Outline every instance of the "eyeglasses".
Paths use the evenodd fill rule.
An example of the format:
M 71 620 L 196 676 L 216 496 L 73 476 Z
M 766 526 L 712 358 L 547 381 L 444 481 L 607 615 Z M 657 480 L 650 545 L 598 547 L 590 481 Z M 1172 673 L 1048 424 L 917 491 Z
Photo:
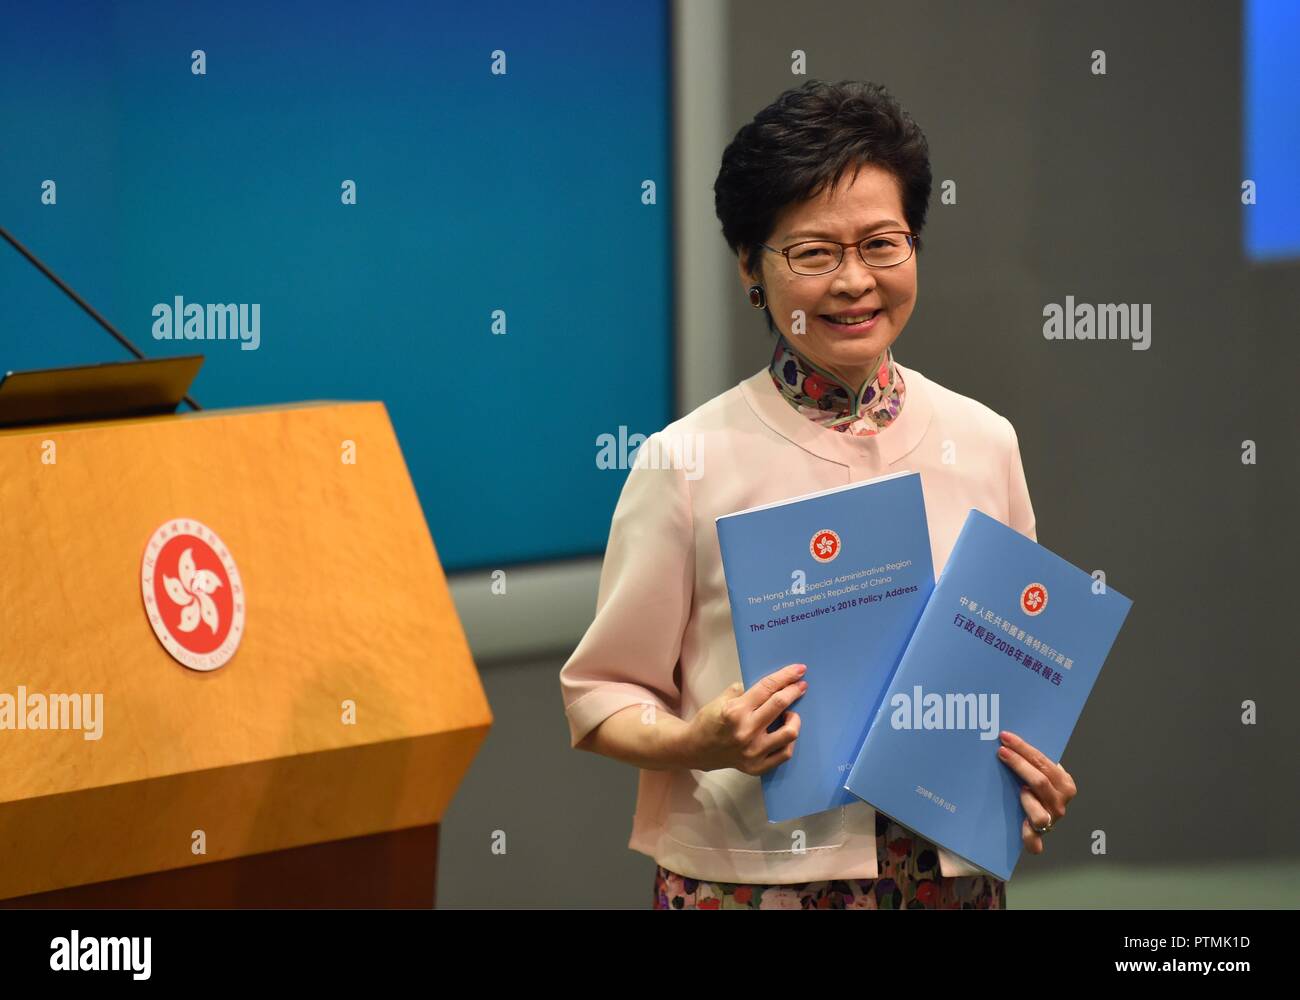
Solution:
M 801 275 L 819 275 L 836 270 L 841 265 L 845 248 L 856 246 L 860 257 L 868 267 L 882 268 L 896 266 L 909 260 L 921 239 L 916 234 L 904 231 L 891 231 L 871 235 L 856 243 L 845 244 L 833 241 L 803 241 L 781 250 L 761 243 L 764 249 L 783 255 L 792 271 Z

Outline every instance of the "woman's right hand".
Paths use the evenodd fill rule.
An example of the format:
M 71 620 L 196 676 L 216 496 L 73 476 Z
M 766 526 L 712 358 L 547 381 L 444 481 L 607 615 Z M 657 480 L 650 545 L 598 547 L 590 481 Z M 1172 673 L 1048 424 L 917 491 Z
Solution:
M 767 728 L 805 692 L 808 683 L 801 679 L 807 667 L 803 664 L 791 664 L 764 677 L 746 691 L 742 682 L 736 682 L 697 712 L 689 724 L 689 736 L 692 747 L 692 767 L 699 770 L 734 768 L 751 775 L 763 775 L 792 757 L 801 722 L 798 715 L 791 710 L 781 727 L 769 733 Z

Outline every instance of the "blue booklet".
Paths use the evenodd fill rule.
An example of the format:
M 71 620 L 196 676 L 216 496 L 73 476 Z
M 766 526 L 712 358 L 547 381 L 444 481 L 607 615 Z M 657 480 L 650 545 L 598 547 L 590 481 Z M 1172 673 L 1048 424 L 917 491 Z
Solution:
M 844 786 L 852 793 L 932 842 L 1001 880 L 1009 879 L 1023 849 L 1019 776 L 997 758 L 1000 731 L 1009 729 L 1059 763 L 1088 696 L 1133 602 L 1022 534 L 972 508 L 880 705 Z
M 792 663 L 806 663 L 808 688 L 791 708 L 801 717 L 801 729 L 792 758 L 761 777 L 768 822 L 778 823 L 858 801 L 844 787 L 845 778 L 899 658 L 935 584 L 927 520 L 919 473 L 902 472 L 720 516 L 716 523 L 743 681 L 747 690 L 763 677 Z M 781 715 L 769 728 L 773 732 L 786 720 Z

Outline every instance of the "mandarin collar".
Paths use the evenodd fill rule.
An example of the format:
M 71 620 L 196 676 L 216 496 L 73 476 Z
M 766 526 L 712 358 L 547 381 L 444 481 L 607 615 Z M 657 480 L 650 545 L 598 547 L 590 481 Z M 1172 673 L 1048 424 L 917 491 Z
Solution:
M 777 389 L 790 406 L 823 427 L 860 436 L 877 434 L 896 420 L 904 404 L 905 386 L 892 355 L 892 348 L 888 349 L 875 372 L 856 388 L 801 354 L 784 335 L 780 333 L 768 371 Z
M 760 368 L 737 386 L 750 412 L 766 428 L 808 454 L 842 466 L 849 472 L 847 482 L 853 482 L 910 467 L 903 464 L 920 446 L 934 422 L 934 387 L 923 374 L 896 361 L 896 368 L 907 389 L 907 403 L 887 432 L 866 436 L 830 433 L 791 406 L 775 383 L 767 366 Z

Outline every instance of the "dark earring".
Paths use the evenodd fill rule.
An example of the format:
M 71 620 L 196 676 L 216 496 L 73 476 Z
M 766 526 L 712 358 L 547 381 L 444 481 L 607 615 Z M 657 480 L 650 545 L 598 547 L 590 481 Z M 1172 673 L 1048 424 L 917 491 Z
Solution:
M 748 292 L 749 300 L 752 306 L 757 309 L 763 309 L 766 305 L 765 294 L 761 285 L 756 284 L 748 287 Z

